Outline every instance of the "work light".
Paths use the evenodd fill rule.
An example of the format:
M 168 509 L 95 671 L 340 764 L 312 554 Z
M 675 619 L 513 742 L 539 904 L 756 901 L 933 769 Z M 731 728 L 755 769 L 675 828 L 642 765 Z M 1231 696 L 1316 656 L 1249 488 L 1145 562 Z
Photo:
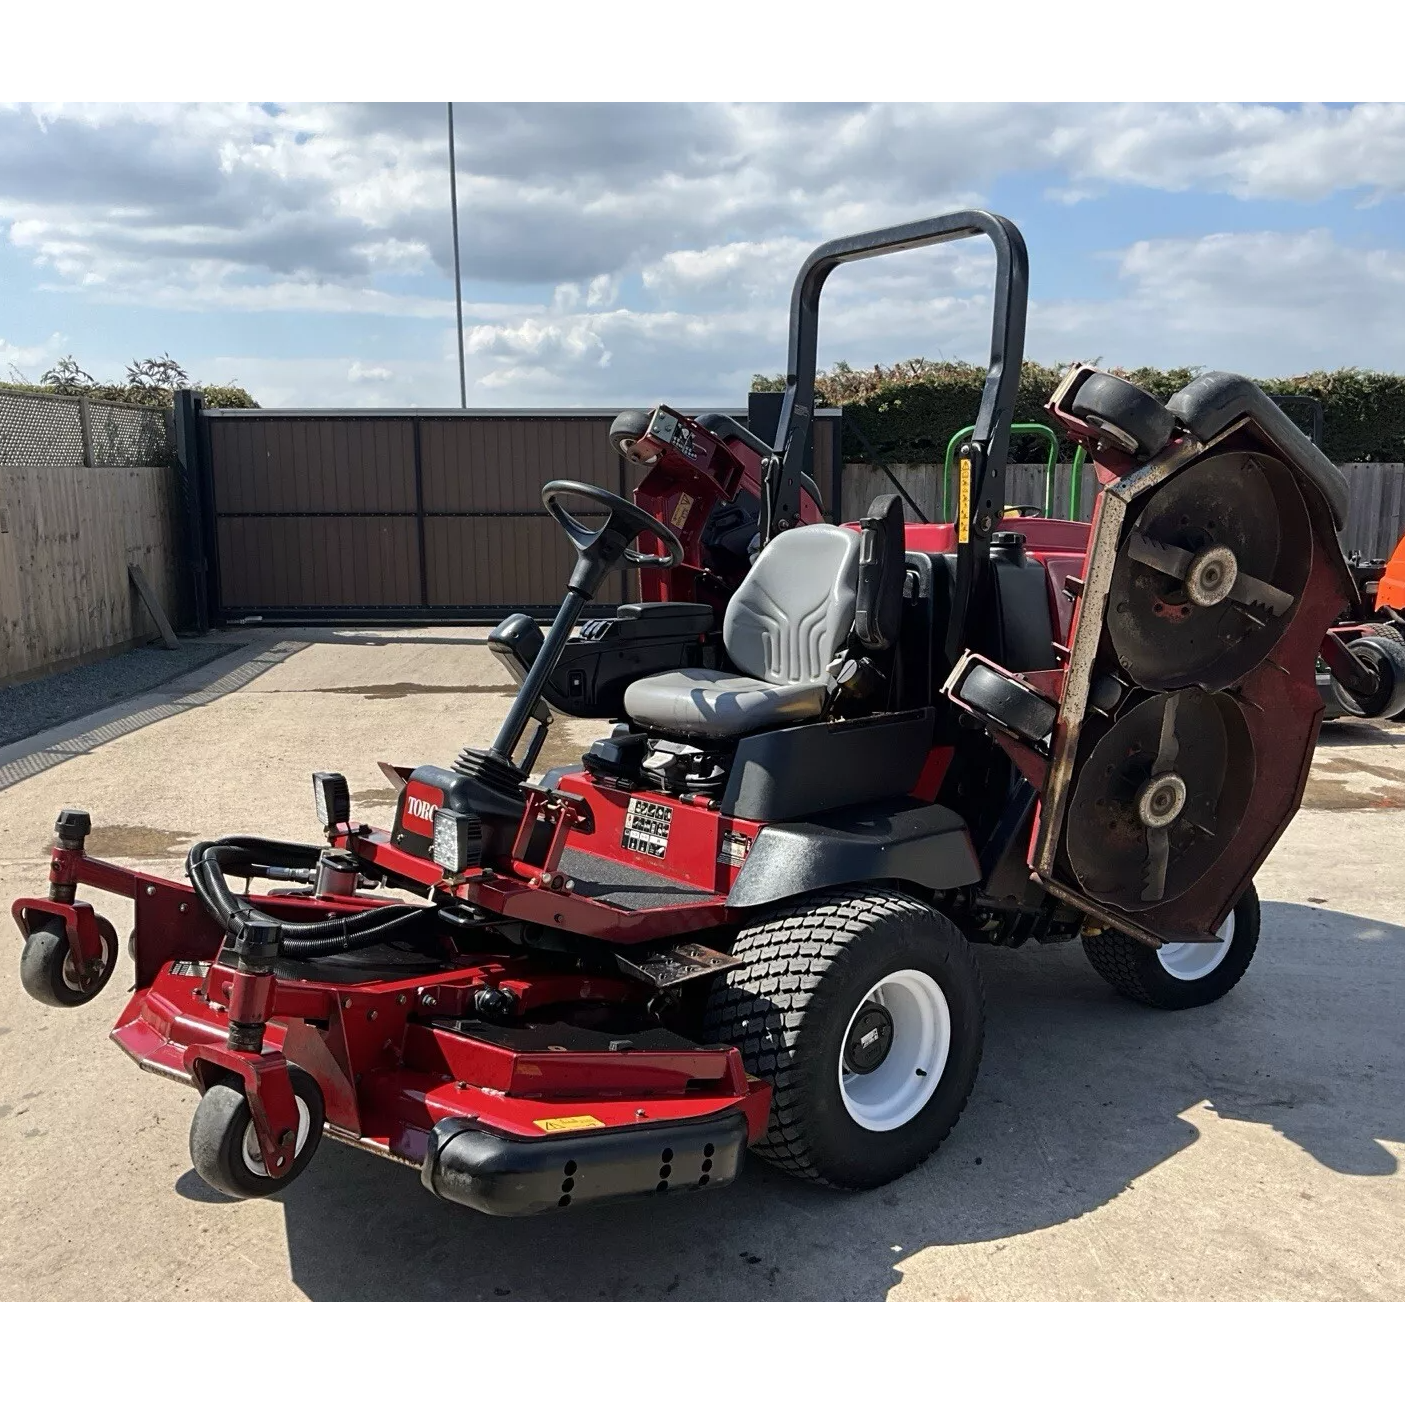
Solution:
M 434 814 L 433 826 L 432 859 L 448 874 L 458 874 L 477 866 L 481 852 L 481 825 L 478 816 L 438 807 Z
M 344 776 L 338 773 L 317 772 L 313 774 L 314 791 L 318 818 L 325 831 L 330 832 L 336 825 L 348 822 L 350 813 L 350 800 L 348 784 Z

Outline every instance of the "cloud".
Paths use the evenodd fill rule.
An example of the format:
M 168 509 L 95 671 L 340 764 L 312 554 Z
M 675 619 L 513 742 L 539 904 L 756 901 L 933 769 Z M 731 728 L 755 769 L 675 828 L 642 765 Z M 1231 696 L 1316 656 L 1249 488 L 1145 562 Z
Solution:
M 1047 362 L 1100 357 L 1105 365 L 1192 364 L 1267 376 L 1349 363 L 1405 371 L 1399 327 L 1405 324 L 1405 252 L 1350 247 L 1321 230 L 1295 233 L 1257 232 L 1135 242 L 1112 256 L 1115 291 L 1101 300 L 1045 299 L 1031 303 L 1026 355 Z M 593 312 L 583 299 L 476 325 L 465 338 L 470 403 L 489 406 L 657 404 L 723 408 L 743 405 L 752 372 L 784 368 L 787 307 L 783 297 L 702 311 L 613 309 Z M 983 361 L 989 348 L 989 269 L 975 260 L 878 277 L 879 263 L 839 270 L 826 292 L 821 314 L 821 361 L 860 365 L 916 354 Z M 351 386 L 345 361 L 333 373 L 308 362 L 240 363 L 244 383 L 266 404 L 321 404 L 362 403 L 456 403 L 456 374 L 451 349 L 442 363 L 386 361 L 393 383 Z M 727 266 L 723 257 L 694 266 Z
M 35 380 L 43 371 L 48 369 L 64 354 L 65 342 L 61 335 L 54 333 L 42 342 L 34 345 L 16 345 L 0 336 L 0 379 L 24 379 Z
M 783 367 L 789 288 L 803 257 L 820 239 L 988 200 L 1001 181 L 1023 178 L 1024 199 L 1071 203 L 1139 188 L 1306 202 L 1349 191 L 1368 201 L 1405 194 L 1405 105 L 1288 108 L 1253 104 L 459 105 L 456 112 L 468 371 L 475 403 L 741 403 L 751 372 Z M 43 290 L 65 294 L 70 321 L 95 302 L 151 311 L 380 317 L 406 324 L 398 344 L 430 347 L 424 359 L 381 354 L 396 337 L 327 357 L 246 359 L 246 385 L 268 404 L 314 395 L 323 403 L 457 402 L 443 105 L 205 105 L 0 107 L 0 234 Z M 1178 360 L 1290 371 L 1340 360 L 1400 367 L 1400 254 L 1337 243 L 1329 231 L 1268 231 L 1128 242 L 1104 255 L 1113 289 L 1106 297 L 1046 298 L 1031 306 L 1029 351 L 1042 359 Z M 915 354 L 982 359 L 988 346 L 990 254 L 974 242 L 844 267 L 825 288 L 820 358 L 861 364 Z M 12 340 L 28 344 L 40 334 L 8 327 Z
M 1041 360 L 1102 355 L 1108 364 L 1197 364 L 1260 375 L 1294 374 L 1311 368 L 1354 365 L 1405 372 L 1405 351 L 1398 329 L 1405 324 L 1405 250 L 1345 246 L 1324 229 L 1297 232 L 1219 233 L 1203 237 L 1136 241 L 1117 255 L 1118 294 L 1106 301 L 1050 301 L 1031 308 L 1028 354 Z
M 395 373 L 391 368 L 383 365 L 366 365 L 355 359 L 347 369 L 347 380 L 354 384 L 362 384 L 370 382 L 385 382 L 395 379 Z
M 978 200 L 1002 174 L 1044 170 L 1065 200 L 1117 185 L 1308 200 L 1346 189 L 1377 196 L 1405 191 L 1405 105 L 1290 109 L 1248 104 L 768 105 L 463 105 L 457 111 L 463 267 L 478 282 L 581 284 L 653 267 L 658 285 L 690 278 L 679 251 L 771 249 Z M 288 306 L 288 288 L 364 288 L 410 274 L 446 275 L 451 268 L 443 107 L 195 105 L 0 108 L 0 218 L 12 241 L 64 284 L 110 301 L 159 286 L 181 304 L 230 305 L 234 284 L 248 307 L 267 285 L 269 307 Z M 299 306 L 340 309 L 345 303 L 304 294 Z

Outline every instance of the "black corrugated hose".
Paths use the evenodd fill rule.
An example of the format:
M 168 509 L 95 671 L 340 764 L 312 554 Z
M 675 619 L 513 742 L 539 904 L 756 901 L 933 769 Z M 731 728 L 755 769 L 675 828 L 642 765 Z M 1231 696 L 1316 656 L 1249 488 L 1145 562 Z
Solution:
M 375 945 L 418 920 L 435 915 L 433 908 L 410 904 L 386 905 L 347 917 L 309 922 L 292 922 L 274 918 L 230 890 L 225 877 L 249 876 L 253 866 L 316 867 L 321 851 L 315 846 L 248 836 L 228 836 L 195 844 L 188 853 L 185 870 L 204 905 L 226 933 L 233 934 L 247 917 L 256 912 L 262 921 L 274 921 L 280 932 L 280 949 L 286 956 L 305 958 L 339 954 Z

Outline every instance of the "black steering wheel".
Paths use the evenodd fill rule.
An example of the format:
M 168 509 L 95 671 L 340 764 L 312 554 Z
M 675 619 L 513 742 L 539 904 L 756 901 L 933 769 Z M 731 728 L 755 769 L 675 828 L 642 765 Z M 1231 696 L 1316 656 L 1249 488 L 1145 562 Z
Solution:
M 680 565 L 686 551 L 673 529 L 634 503 L 597 485 L 571 480 L 552 480 L 542 487 L 542 504 L 575 546 L 579 559 L 569 587 L 591 597 L 606 576 L 622 559 L 635 567 L 667 569 Z M 581 523 L 560 504 L 561 497 L 580 497 L 598 506 L 608 514 L 604 524 L 595 531 Z M 631 549 L 630 545 L 644 531 L 658 537 L 667 550 L 665 555 L 647 555 Z

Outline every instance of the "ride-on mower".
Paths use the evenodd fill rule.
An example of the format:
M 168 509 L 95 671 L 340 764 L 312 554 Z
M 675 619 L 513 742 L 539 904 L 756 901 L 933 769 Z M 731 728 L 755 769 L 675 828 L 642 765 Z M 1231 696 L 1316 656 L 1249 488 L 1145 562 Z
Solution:
M 1313 671 L 1321 640 L 1355 592 L 1336 537 L 1348 497 L 1342 475 L 1251 382 L 1207 373 L 1164 404 L 1117 377 L 1075 365 L 1050 402 L 1054 415 L 1090 456 L 1100 487 L 1091 524 L 1003 515 L 1007 446 L 1024 342 L 1028 260 L 1019 230 L 1000 216 L 969 211 L 823 244 L 803 264 L 792 298 L 786 395 L 774 444 L 723 416 L 688 417 L 665 406 L 616 420 L 612 440 L 644 474 L 632 502 L 588 483 L 548 481 L 542 500 L 578 553 L 561 608 L 547 631 L 522 614 L 501 623 L 490 645 L 521 685 L 491 746 L 465 748 L 450 765 L 382 765 L 399 792 L 389 831 L 357 822 L 341 774 L 313 776 L 323 847 L 236 835 L 194 845 L 184 885 L 87 856 L 85 812 L 59 815 L 48 896 L 16 901 L 25 988 L 50 1005 L 91 1001 L 114 971 L 118 936 L 78 892 L 91 886 L 133 898 L 135 987 L 112 1036 L 143 1067 L 199 1089 L 189 1148 L 204 1180 L 233 1197 L 272 1193 L 303 1171 L 325 1134 L 416 1167 L 437 1196 L 504 1216 L 727 1185 L 749 1146 L 793 1174 L 840 1188 L 871 1188 L 914 1168 L 948 1135 L 971 1093 L 982 1050 L 982 987 L 971 945 L 1081 940 L 1093 965 L 1120 993 L 1154 1007 L 1183 1009 L 1220 998 L 1244 975 L 1260 936 L 1253 876 L 1299 806 L 1322 711 Z M 973 236 L 995 245 L 996 281 L 990 370 L 973 432 L 958 448 L 955 522 L 908 525 L 894 496 L 848 527 L 823 522 L 800 474 L 814 405 L 818 302 L 825 279 L 842 262 Z M 1343 647 L 1333 667 L 1362 705 L 1385 713 L 1405 685 L 1405 665 L 1388 651 L 1365 658 Z M 554 713 L 615 721 L 575 764 L 529 780 Z M 581 621 L 611 571 L 638 567 L 641 600 Z M 732 511 L 747 491 L 758 499 L 755 526 Z

